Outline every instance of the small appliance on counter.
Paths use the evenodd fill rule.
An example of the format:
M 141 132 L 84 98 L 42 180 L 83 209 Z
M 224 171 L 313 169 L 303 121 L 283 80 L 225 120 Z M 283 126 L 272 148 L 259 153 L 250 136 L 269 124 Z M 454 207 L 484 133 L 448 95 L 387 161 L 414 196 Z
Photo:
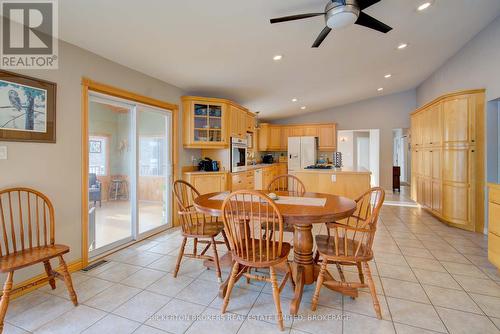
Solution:
M 265 164 L 273 164 L 274 162 L 274 158 L 272 154 L 267 154 L 262 157 L 262 162 Z
M 218 161 L 215 161 L 207 157 L 206 157 L 199 162 L 198 167 L 200 171 L 212 172 L 219 171 L 219 165 Z

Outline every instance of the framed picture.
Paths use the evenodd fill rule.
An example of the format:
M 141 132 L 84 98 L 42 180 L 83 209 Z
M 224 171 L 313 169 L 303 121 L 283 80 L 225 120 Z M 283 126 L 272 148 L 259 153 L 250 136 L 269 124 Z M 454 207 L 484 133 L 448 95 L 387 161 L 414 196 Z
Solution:
M 56 93 L 57 85 L 54 83 L 6 71 L 0 71 L 0 141 L 18 141 L 56 143 Z
M 102 152 L 102 148 L 101 144 L 102 142 L 98 140 L 89 140 L 89 153 L 96 153 L 98 154 Z

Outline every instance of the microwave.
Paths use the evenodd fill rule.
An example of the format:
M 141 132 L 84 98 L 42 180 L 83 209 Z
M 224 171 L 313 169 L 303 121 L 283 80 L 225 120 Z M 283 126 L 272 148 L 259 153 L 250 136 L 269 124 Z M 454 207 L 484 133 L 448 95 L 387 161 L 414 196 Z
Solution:
M 247 140 L 239 138 L 231 138 L 231 146 L 230 150 L 231 158 L 231 172 L 236 172 L 244 170 L 247 164 Z

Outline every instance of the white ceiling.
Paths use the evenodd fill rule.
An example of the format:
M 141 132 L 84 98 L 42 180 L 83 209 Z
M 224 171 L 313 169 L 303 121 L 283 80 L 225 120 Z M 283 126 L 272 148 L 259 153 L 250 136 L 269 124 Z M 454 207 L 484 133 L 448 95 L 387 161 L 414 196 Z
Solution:
M 327 0 L 149 0 L 145 1 L 131 0 L 110 1 L 94 0 L 60 1 L 60 37 L 64 40 L 124 65 L 177 86 L 192 94 L 233 99 L 255 111 L 261 111 L 262 118 L 273 119 L 319 110 L 376 96 L 414 88 L 427 77 L 500 13 L 500 0 L 436 0 L 431 8 L 421 14 L 415 9 L 423 0 L 385 0 L 367 9 L 367 13 L 395 28 L 386 35 L 358 26 L 353 26 L 331 33 L 319 49 L 311 49 L 311 45 L 324 26 L 324 19 L 320 17 L 273 25 L 268 22 L 270 18 L 300 13 L 323 11 Z M 404 52 L 395 48 L 401 41 L 411 44 Z M 277 63 L 271 59 L 276 54 L 284 54 L 283 60 Z M 387 72 L 394 76 L 388 80 L 383 77 Z M 293 97 L 300 99 L 298 103 L 290 102 Z M 377 87 L 385 87 L 382 93 L 377 92 Z M 308 106 L 305 111 L 299 109 L 303 105 Z

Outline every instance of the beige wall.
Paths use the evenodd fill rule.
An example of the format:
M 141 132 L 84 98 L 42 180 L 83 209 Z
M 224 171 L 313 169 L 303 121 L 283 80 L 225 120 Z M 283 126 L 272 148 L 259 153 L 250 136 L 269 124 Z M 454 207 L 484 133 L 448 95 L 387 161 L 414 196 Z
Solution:
M 421 106 L 444 94 L 459 90 L 485 88 L 487 101 L 492 100 L 500 97 L 500 16 L 490 24 L 472 39 L 456 54 L 447 61 L 441 68 L 436 71 L 417 88 L 417 104 Z
M 331 122 L 336 122 L 339 130 L 380 129 L 380 185 L 386 189 L 392 189 L 392 168 L 393 134 L 392 130 L 395 128 L 406 128 L 410 127 L 410 122 L 409 113 L 416 109 L 416 94 L 415 90 L 410 90 L 405 92 L 374 98 L 322 111 L 311 113 L 304 113 L 304 115 L 278 120 L 273 123 L 287 124 L 302 123 Z
M 81 82 L 82 76 L 140 94 L 180 105 L 180 96 L 184 94 L 181 89 L 140 73 L 69 44 L 61 42 L 59 50 L 59 70 L 31 70 L 21 72 L 23 74 L 55 82 L 57 83 L 57 144 L 1 142 L 0 145 L 8 146 L 8 160 L 0 160 L 0 189 L 15 186 L 26 186 L 36 188 L 49 196 L 54 204 L 56 213 L 56 241 L 69 245 L 72 249 L 66 260 L 72 261 L 81 258 L 81 167 Z M 188 152 L 180 148 L 180 165 L 190 164 L 188 160 L 192 154 L 199 156 L 199 151 Z M 19 282 L 34 273 L 34 269 L 16 272 L 15 281 Z M 182 133 L 179 131 L 179 143 L 182 143 Z M 38 266 L 35 272 L 41 272 L 42 266 Z

